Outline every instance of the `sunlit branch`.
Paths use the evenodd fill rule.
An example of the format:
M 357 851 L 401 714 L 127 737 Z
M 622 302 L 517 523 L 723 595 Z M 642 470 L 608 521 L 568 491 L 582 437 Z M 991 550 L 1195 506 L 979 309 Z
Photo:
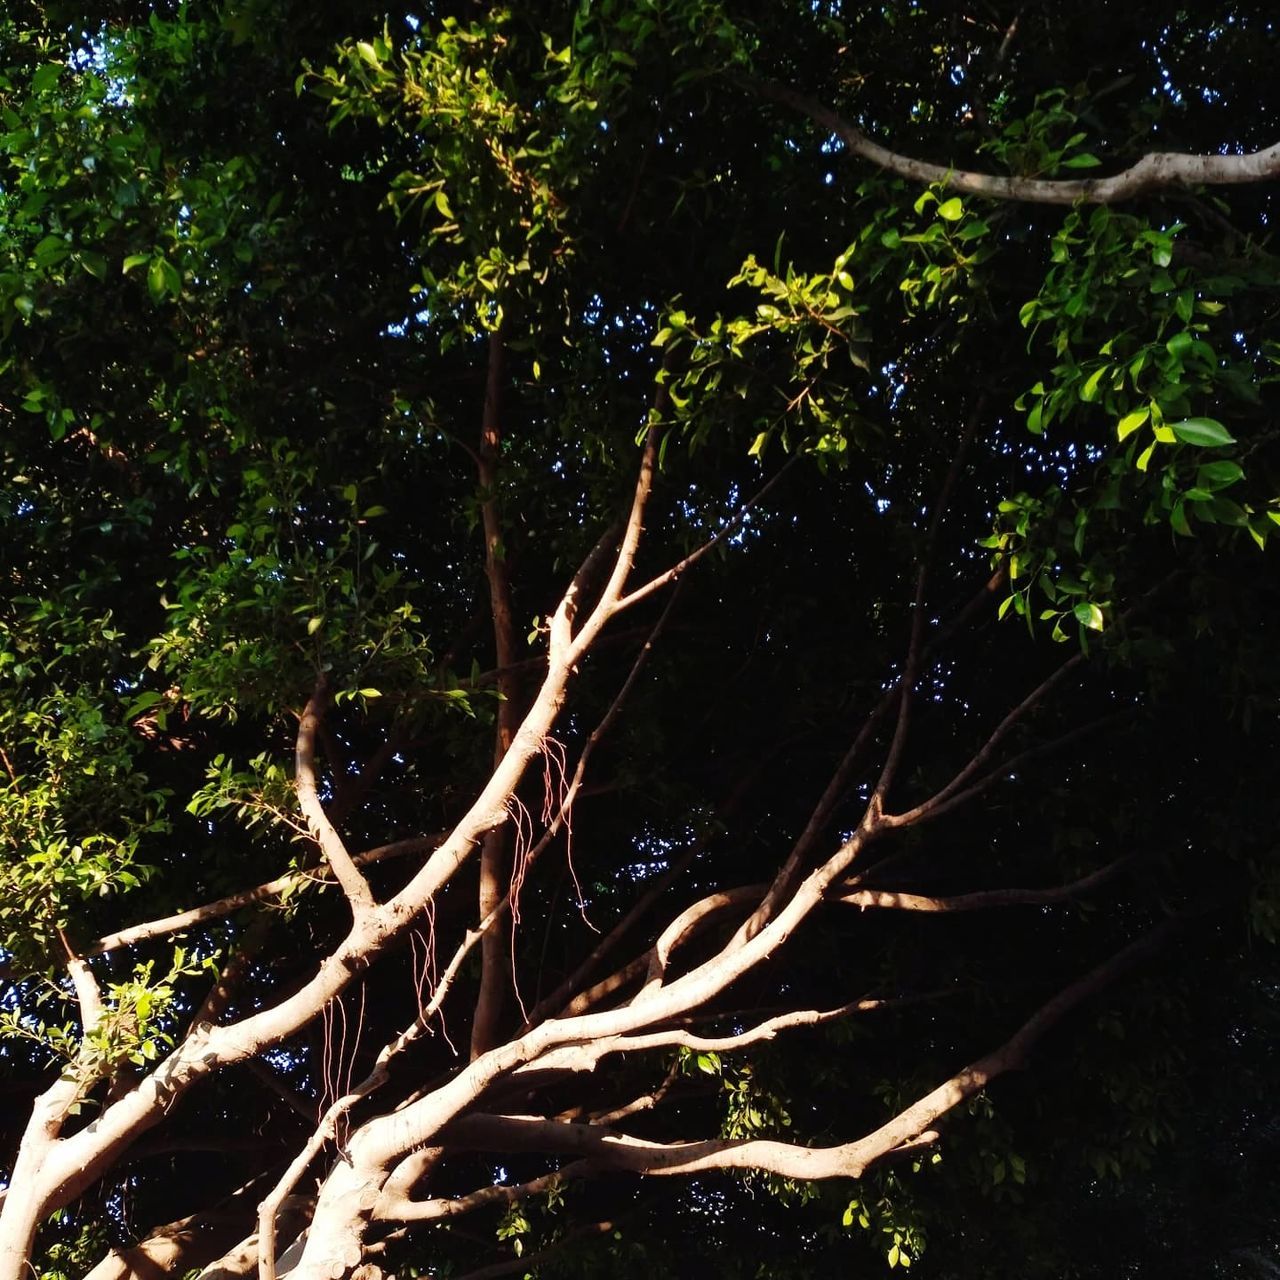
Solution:
M 1131 944 L 1047 1001 L 1000 1047 L 961 1070 L 873 1132 L 853 1142 L 822 1148 L 758 1139 L 737 1140 L 721 1139 L 666 1144 L 640 1139 L 603 1126 L 515 1116 L 471 1115 L 451 1123 L 444 1134 L 452 1145 L 483 1150 L 534 1150 L 571 1154 L 589 1159 L 604 1167 L 657 1176 L 694 1173 L 714 1169 L 757 1169 L 786 1177 L 811 1180 L 839 1177 L 860 1177 L 873 1164 L 909 1146 L 918 1146 L 942 1117 L 1007 1072 L 1023 1068 L 1034 1045 L 1068 1013 L 1162 945 L 1177 925 L 1172 920 Z M 611 1051 L 623 1051 L 627 1038 L 619 1036 Z
M 325 812 L 317 793 L 315 773 L 315 741 L 327 698 L 325 686 L 321 680 L 306 705 L 299 722 L 295 758 L 296 770 L 295 785 L 301 810 L 311 833 L 316 840 L 350 904 L 354 914 L 358 916 L 373 907 L 374 901 L 370 888 Z
M 214 919 L 225 917 L 246 906 L 276 898 L 308 882 L 322 885 L 333 877 L 327 865 L 310 870 L 290 872 L 255 887 L 170 916 L 126 928 L 99 938 L 85 949 L 85 956 L 93 956 L 192 928 Z M 364 851 L 353 856 L 352 861 L 359 867 L 390 858 L 431 851 L 441 843 L 446 833 L 434 833 L 429 835 L 410 838 Z
M 921 161 L 890 150 L 873 141 L 860 128 L 814 98 L 780 84 L 751 80 L 748 85 L 759 94 L 794 108 L 843 141 L 851 153 L 888 172 L 917 183 L 938 186 L 946 190 L 998 200 L 1064 205 L 1119 203 L 1163 188 L 1258 183 L 1280 176 L 1280 143 L 1251 153 L 1208 155 L 1162 152 L 1148 152 L 1128 168 L 1110 177 L 1091 179 L 1048 179 L 987 174 Z
M 938 897 L 876 889 L 859 889 L 848 892 L 832 892 L 827 899 L 862 908 L 890 909 L 928 913 L 950 913 L 1017 905 L 1047 905 L 1071 900 L 1109 881 L 1131 864 L 1133 858 L 1124 858 L 1067 884 L 1043 889 L 1001 889 Z
M 629 608 L 678 578 L 735 531 L 754 507 L 770 492 L 797 461 L 801 455 L 792 456 L 747 502 L 743 504 L 713 536 L 676 564 L 626 595 L 617 601 L 615 613 Z
M 591 1114 L 590 1123 L 602 1125 L 612 1125 L 634 1114 L 655 1109 L 665 1099 L 680 1076 L 680 1062 L 678 1058 L 673 1060 L 664 1078 L 658 1087 L 616 1108 Z
M 458 1197 L 415 1201 L 405 1197 L 384 1195 L 375 1206 L 375 1218 L 406 1222 L 436 1221 L 460 1216 L 489 1206 L 510 1204 L 540 1193 L 588 1172 L 588 1161 L 577 1161 L 553 1172 L 520 1184 L 489 1186 Z

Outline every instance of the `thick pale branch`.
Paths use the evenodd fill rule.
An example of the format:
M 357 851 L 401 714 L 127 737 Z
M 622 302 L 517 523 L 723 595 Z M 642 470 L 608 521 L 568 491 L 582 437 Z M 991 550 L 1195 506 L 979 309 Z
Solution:
M 325 812 L 317 791 L 315 775 L 315 743 L 327 699 L 325 687 L 322 680 L 308 702 L 299 721 L 295 758 L 296 768 L 295 785 L 301 810 L 311 833 L 316 840 L 350 904 L 354 915 L 358 916 L 372 908 L 374 901 L 369 886 Z
M 845 1018 L 855 1013 L 879 1010 L 887 1004 L 884 1000 L 868 998 L 852 1001 L 831 1010 L 800 1010 L 777 1015 L 743 1032 L 724 1036 L 700 1036 L 683 1029 L 656 1032 L 640 1036 L 624 1037 L 618 1044 L 618 1051 L 638 1051 L 662 1047 L 680 1047 L 701 1052 L 726 1052 L 773 1040 L 780 1031 L 800 1027 L 814 1027 Z
M 229 1211 L 207 1211 L 156 1228 L 135 1244 L 124 1248 L 114 1248 L 85 1275 L 84 1280 L 152 1280 L 163 1275 L 181 1275 L 208 1262 L 241 1238 L 246 1214 Z
M 330 868 L 323 866 L 312 870 L 290 872 L 257 886 L 173 915 L 142 923 L 101 937 L 84 950 L 85 956 L 93 956 L 195 927 L 214 919 L 225 917 L 246 906 L 276 898 L 308 881 L 323 883 L 332 877 Z M 448 833 L 434 833 L 426 836 L 410 838 L 363 851 L 353 856 L 352 860 L 359 868 L 389 858 L 433 851 Z
M 604 1167 L 648 1175 L 690 1174 L 714 1169 L 751 1168 L 804 1180 L 861 1176 L 871 1164 L 918 1144 L 942 1117 L 1001 1075 L 1023 1067 L 1035 1043 L 1071 1011 L 1163 943 L 1175 927 L 1172 922 L 1158 928 L 1110 958 L 1047 1002 L 996 1050 L 964 1068 L 875 1131 L 855 1141 L 827 1148 L 810 1148 L 768 1140 L 711 1140 L 669 1144 L 646 1141 L 603 1126 L 512 1116 L 472 1115 L 448 1125 L 444 1137 L 451 1145 L 508 1151 L 524 1149 L 576 1154 Z
M 672 956 L 677 948 L 714 919 L 727 911 L 757 902 L 766 892 L 768 886 L 757 884 L 737 887 L 705 896 L 684 909 L 667 927 L 659 937 L 650 953 L 645 989 L 637 998 L 644 998 L 649 989 L 663 981 Z
M 752 82 L 754 90 L 801 112 L 842 140 L 851 153 L 877 167 L 911 181 L 996 200 L 1071 205 L 1076 203 L 1109 204 L 1133 199 L 1155 190 L 1206 185 L 1231 185 L 1259 183 L 1280 177 L 1280 143 L 1255 152 L 1231 155 L 1203 155 L 1163 152 L 1148 153 L 1122 172 L 1105 178 L 1060 180 L 986 174 L 922 161 L 892 151 L 871 140 L 860 128 L 817 100 L 781 84 Z

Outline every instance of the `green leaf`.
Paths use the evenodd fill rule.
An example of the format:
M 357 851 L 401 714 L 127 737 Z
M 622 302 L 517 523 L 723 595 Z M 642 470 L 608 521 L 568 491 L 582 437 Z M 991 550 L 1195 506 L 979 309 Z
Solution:
M 1106 373 L 1110 366 L 1104 365 L 1092 373 L 1085 381 L 1080 390 L 1079 396 L 1082 401 L 1091 402 L 1097 398 L 1099 382 Z
M 151 261 L 151 256 L 148 252 L 147 254 L 136 254 L 128 255 L 124 260 L 122 266 L 122 273 L 126 274 L 135 267 L 142 265 Z
M 1195 485 L 1200 488 L 1215 491 L 1227 487 L 1244 477 L 1244 472 L 1239 464 L 1230 460 L 1219 460 L 1199 466 Z
M 151 258 L 147 274 L 147 284 L 149 293 L 153 301 L 158 303 L 164 300 L 166 296 L 176 299 L 180 296 L 182 284 L 181 276 L 176 267 L 161 255 Z
M 1089 629 L 1097 631 L 1103 630 L 1104 618 L 1101 608 L 1097 605 L 1090 602 L 1080 601 L 1073 608 L 1073 613 L 1079 623 Z
M 1157 443 L 1153 442 L 1139 455 L 1136 464 L 1137 469 L 1144 472 L 1148 469 L 1149 463 Z
M 1062 162 L 1062 168 L 1081 169 L 1097 167 L 1101 165 L 1101 161 L 1094 155 L 1087 153 L 1080 153 Z
M 104 256 L 95 252 L 83 251 L 76 256 L 84 271 L 94 278 L 101 280 L 105 278 L 107 267 L 107 262 Z
M 361 696 L 368 698 L 378 698 L 383 696 L 380 690 L 373 688 L 362 688 L 358 691 Z
M 1168 424 L 1179 440 L 1198 447 L 1221 447 L 1237 443 L 1220 422 L 1210 418 L 1196 417 Z
M 125 711 L 123 717 L 126 722 L 130 722 L 134 720 L 145 711 L 162 701 L 162 695 L 152 690 L 141 694 L 131 702 Z
M 940 204 L 936 212 L 938 216 L 948 221 L 958 221 L 963 215 L 963 208 L 962 201 L 957 197 L 953 197 Z
M 1150 418 L 1150 411 L 1149 406 L 1129 413 L 1122 417 L 1117 426 L 1118 441 L 1123 441 L 1134 431 L 1143 425 Z
M 323 617 L 318 615 L 309 619 L 307 626 L 307 633 L 309 636 L 315 634 L 323 624 Z
M 32 78 L 31 87 L 33 92 L 37 94 L 43 93 L 53 86 L 60 78 L 64 67 L 59 64 L 46 64 L 38 68 Z

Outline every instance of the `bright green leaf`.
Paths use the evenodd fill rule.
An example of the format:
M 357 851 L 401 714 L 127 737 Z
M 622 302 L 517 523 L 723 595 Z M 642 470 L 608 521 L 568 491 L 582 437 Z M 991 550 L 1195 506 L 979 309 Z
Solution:
M 1129 413 L 1122 417 L 1117 426 L 1117 436 L 1120 441 L 1126 440 L 1127 436 L 1147 422 L 1150 416 L 1149 406 Z

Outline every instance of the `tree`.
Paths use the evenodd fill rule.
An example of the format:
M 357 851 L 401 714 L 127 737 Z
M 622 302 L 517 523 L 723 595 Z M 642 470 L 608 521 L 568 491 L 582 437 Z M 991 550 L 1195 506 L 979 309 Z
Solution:
M 1216 5 L 1170 29 L 1154 5 L 1111 15 L 1105 66 L 1080 15 L 783 5 L 725 7 L 703 0 L 331 13 L 244 2 L 16 10 L 4 20 L 0 409 L 4 416 L 3 795 L 4 1071 L 24 1115 L 9 1125 L 1 1272 L 333 1276 L 389 1270 L 485 1275 L 590 1267 L 677 1273 L 643 1225 L 662 1214 L 675 1252 L 724 1244 L 724 1205 L 773 1196 L 817 1227 L 805 1248 L 911 1266 L 929 1235 L 998 1275 L 1005 1201 L 1057 1188 L 1101 1221 L 1099 1186 L 1164 1160 L 1168 1182 L 1136 1197 L 1153 1223 L 1170 1214 L 1190 1158 L 1162 1156 L 1199 1074 L 1228 1059 L 1241 1090 L 1213 1117 L 1265 1168 L 1265 1051 L 1223 1048 L 1275 1010 L 1265 982 L 1280 901 L 1271 764 L 1278 677 L 1269 541 L 1280 516 L 1273 428 L 1276 266 L 1264 239 L 1276 155 L 1257 58 L 1266 9 Z M 1199 1275 L 1275 1247 L 1276 1223 L 1247 1198 Z M 1017 1273 L 1068 1274 L 1052 1243 L 1031 1236 Z M 948 1215 L 944 1201 L 983 1184 L 995 1214 Z M 766 1250 L 782 1230 L 766 1206 L 752 1237 Z

